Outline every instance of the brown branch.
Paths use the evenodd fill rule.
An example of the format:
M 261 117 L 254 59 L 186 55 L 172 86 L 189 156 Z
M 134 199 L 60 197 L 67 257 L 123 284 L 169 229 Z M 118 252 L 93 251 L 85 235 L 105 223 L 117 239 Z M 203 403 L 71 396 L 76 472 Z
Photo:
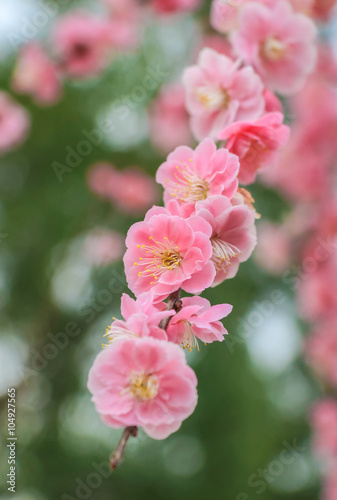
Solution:
M 126 449 L 127 443 L 130 437 L 137 437 L 138 427 L 135 426 L 125 427 L 120 440 L 115 450 L 110 457 L 110 467 L 113 471 L 119 466 L 123 458 Z M 182 307 L 182 303 L 180 297 L 180 288 L 169 296 L 167 304 L 166 310 L 175 310 L 176 313 L 180 311 Z M 170 316 L 161 320 L 159 327 L 165 330 L 167 327 L 171 318 Z
M 115 450 L 110 457 L 110 468 L 113 470 L 117 468 L 120 464 L 123 458 L 128 440 L 129 440 L 130 436 L 136 437 L 139 429 L 135 426 L 125 427 L 120 440 Z

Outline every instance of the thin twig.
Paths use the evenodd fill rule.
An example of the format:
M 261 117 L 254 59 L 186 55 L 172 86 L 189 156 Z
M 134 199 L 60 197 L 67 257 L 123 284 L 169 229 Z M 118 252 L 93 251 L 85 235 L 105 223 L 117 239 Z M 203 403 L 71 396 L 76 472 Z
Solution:
M 138 432 L 138 427 L 135 426 L 125 427 L 120 440 L 115 450 L 110 457 L 110 467 L 113 471 L 119 466 L 123 458 L 126 449 L 127 443 L 130 437 L 136 437 Z M 176 313 L 180 311 L 182 307 L 182 303 L 180 297 L 180 288 L 169 296 L 167 304 L 166 310 L 175 310 Z M 165 330 L 167 327 L 171 318 L 170 316 L 163 319 L 160 323 L 159 327 Z
M 125 427 L 120 440 L 115 450 L 110 457 L 110 468 L 113 470 L 117 468 L 121 462 L 123 458 L 128 440 L 129 440 L 130 436 L 136 437 L 139 429 L 135 426 Z

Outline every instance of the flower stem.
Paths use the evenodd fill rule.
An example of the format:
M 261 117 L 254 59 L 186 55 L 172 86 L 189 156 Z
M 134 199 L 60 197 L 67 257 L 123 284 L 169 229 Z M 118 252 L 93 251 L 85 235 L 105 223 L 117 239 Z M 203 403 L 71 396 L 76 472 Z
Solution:
M 130 437 L 137 437 L 138 431 L 138 426 L 130 426 L 125 428 L 123 432 L 119 442 L 115 450 L 110 457 L 110 467 L 113 471 L 119 466 L 123 458 L 126 449 L 127 443 Z M 166 310 L 174 309 L 177 313 L 182 309 L 182 303 L 180 297 L 180 289 L 177 290 L 169 295 Z M 171 316 L 163 319 L 160 323 L 159 327 L 165 330 L 169 323 Z

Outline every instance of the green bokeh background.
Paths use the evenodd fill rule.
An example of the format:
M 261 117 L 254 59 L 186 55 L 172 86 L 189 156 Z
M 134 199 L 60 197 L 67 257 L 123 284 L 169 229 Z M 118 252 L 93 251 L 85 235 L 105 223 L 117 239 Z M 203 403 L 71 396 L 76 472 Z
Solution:
M 75 149 L 83 138 L 82 129 L 91 130 L 97 126 L 96 117 L 142 82 L 149 65 L 164 64 L 168 80 L 178 77 L 188 60 L 196 35 L 196 25 L 188 18 L 174 19 L 153 23 L 149 21 L 141 48 L 134 54 L 119 56 L 103 76 L 88 82 L 66 82 L 63 99 L 53 108 L 38 108 L 28 98 L 16 97 L 30 111 L 32 122 L 31 134 L 21 148 L 0 159 L 0 232 L 8 235 L 1 242 L 0 316 L 2 341 L 23 355 L 19 361 L 8 359 L 8 363 L 17 363 L 17 429 L 18 441 L 17 500 L 52 500 L 72 498 L 89 498 L 93 500 L 202 500 L 208 499 L 243 500 L 317 500 L 319 488 L 317 467 L 311 457 L 306 411 L 317 390 L 300 358 L 277 373 L 269 372 L 255 364 L 243 341 L 210 345 L 187 356 L 199 379 L 199 403 L 195 412 L 176 433 L 163 442 L 150 440 L 143 433 L 130 442 L 123 465 L 85 496 L 75 494 L 80 478 L 86 485 L 95 469 L 93 462 L 100 463 L 107 460 L 122 433 L 106 427 L 95 413 L 85 385 L 87 370 L 101 347 L 102 335 L 112 316 L 118 314 L 121 293 L 126 290 L 122 262 L 90 270 L 90 278 L 74 302 L 56 300 L 52 291 L 55 279 L 66 259 L 69 273 L 63 284 L 76 289 L 76 275 L 71 275 L 71 264 L 76 264 L 76 252 L 69 253 L 76 239 L 97 226 L 113 229 L 124 234 L 138 218 L 119 212 L 109 203 L 94 196 L 87 188 L 85 174 L 91 164 L 102 159 L 111 162 L 121 169 L 136 164 L 153 176 L 163 159 L 146 138 L 138 141 L 137 134 L 123 147 L 108 137 L 59 182 L 51 165 L 56 161 L 64 163 L 67 145 Z M 274 289 L 282 290 L 289 297 L 288 314 L 292 318 L 293 291 L 283 281 L 269 276 L 257 267 L 253 260 L 242 265 L 236 278 L 202 294 L 214 303 L 227 302 L 234 304 L 234 310 L 225 323 L 231 337 L 237 340 L 239 322 L 251 309 L 252 303 L 267 300 Z M 302 453 L 260 492 L 260 487 L 249 485 L 249 478 L 279 458 L 286 442 L 292 444 L 295 439 L 303 448 Z M 81 331 L 41 371 L 34 370 L 34 359 L 51 340 L 48 334 L 62 332 L 70 321 L 76 322 Z M 252 189 L 258 211 L 265 218 L 280 221 L 289 209 L 276 192 L 256 184 Z M 14 58 L 3 61 L 0 84 L 2 89 L 8 89 Z M 143 128 L 146 107 L 157 92 L 158 87 L 136 106 L 135 111 Z M 7 449 L 1 451 L 1 479 L 7 474 Z M 107 289 L 111 291 L 111 301 L 103 306 L 100 302 L 100 291 Z M 5 436 L 6 430 L 6 394 L 2 394 L 1 404 Z M 96 308 L 91 321 L 82 311 L 83 307 Z M 14 497 L 4 487 L 3 499 Z M 206 1 L 204 12 L 210 7 Z

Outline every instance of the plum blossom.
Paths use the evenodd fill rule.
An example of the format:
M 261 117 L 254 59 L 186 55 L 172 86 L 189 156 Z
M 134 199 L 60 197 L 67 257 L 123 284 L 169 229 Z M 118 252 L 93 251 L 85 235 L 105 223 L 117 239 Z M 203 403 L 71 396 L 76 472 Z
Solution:
M 197 379 L 193 370 L 187 365 L 183 351 L 173 343 L 152 338 L 130 338 L 121 340 L 101 351 L 95 360 L 88 377 L 88 388 L 92 395 L 92 400 L 103 421 L 108 425 L 115 428 L 120 428 L 126 426 L 141 426 L 146 433 L 153 439 L 164 439 L 174 432 L 178 430 L 184 420 L 192 414 L 197 404 Z
M 229 334 L 220 320 L 229 315 L 232 310 L 232 306 L 228 304 L 222 304 L 211 306 L 209 301 L 201 297 L 195 296 L 182 299 L 182 309 L 170 319 L 167 329 L 167 335 L 169 340 L 181 345 L 190 351 L 196 347 L 199 351 L 198 339 L 205 343 L 210 343 L 216 341 L 224 341 L 224 335 Z
M 105 336 L 108 340 L 108 344 L 124 338 L 131 338 L 152 337 L 164 340 L 168 340 L 164 329 L 159 327 L 160 321 L 165 318 L 174 314 L 174 310 L 166 310 L 166 304 L 162 302 L 153 305 L 153 298 L 151 293 L 141 294 L 135 301 L 127 294 L 122 294 L 121 305 L 121 313 L 125 321 L 114 318 L 113 321 L 106 330 Z
M 192 136 L 189 126 L 189 117 L 185 107 L 185 91 L 183 86 L 179 83 L 172 83 L 163 87 L 157 97 L 152 104 L 149 114 L 150 120 L 150 126 L 149 131 L 151 142 L 161 151 L 166 154 L 182 144 L 191 144 L 192 140 Z
M 318 324 L 308 338 L 305 347 L 305 351 L 308 361 L 318 375 L 320 377 L 326 382 L 330 383 L 332 386 L 337 387 L 337 347 L 336 324 L 336 316 L 331 317 Z
M 289 95 L 298 91 L 304 86 L 307 76 L 314 70 L 317 51 L 315 43 L 316 31 L 314 23 L 306 16 L 300 13 L 294 12 L 289 2 L 281 1 L 269 8 L 256 2 L 246 3 L 240 11 L 238 31 L 233 35 L 233 44 L 238 54 L 248 64 L 252 65 L 270 90 L 276 91 L 282 94 Z
M 241 184 L 249 184 L 255 181 L 256 175 L 260 169 L 274 166 L 278 158 L 279 149 L 285 145 L 290 135 L 290 128 L 283 124 L 283 114 L 275 112 L 266 114 L 252 122 L 238 122 L 231 125 L 218 134 L 218 138 L 226 141 L 226 148 L 232 153 L 238 156 L 240 161 L 240 168 L 238 177 Z
M 185 219 L 178 215 L 172 215 L 168 210 L 158 207 L 154 207 L 147 214 L 144 221 L 134 224 L 129 230 L 126 240 L 127 251 L 124 257 L 125 271 L 129 288 L 137 295 L 152 290 L 154 297 L 165 297 L 180 288 L 190 293 L 199 293 L 212 284 L 215 274 L 214 267 L 210 261 L 212 250 L 210 239 L 212 228 L 201 217 L 195 216 Z
M 175 13 L 176 12 L 192 11 L 198 8 L 200 4 L 200 0 L 151 0 L 151 1 L 156 12 L 163 14 Z
M 23 46 L 19 53 L 15 70 L 13 75 L 12 82 L 13 89 L 18 93 L 31 95 L 36 103 L 44 105 L 51 105 L 56 103 L 61 97 L 62 89 L 57 67 L 53 61 L 51 61 L 39 43 L 36 42 Z
M 87 174 L 87 182 L 91 190 L 103 198 L 110 200 L 113 203 L 122 211 L 129 214 L 134 214 L 143 213 L 155 203 L 158 199 L 158 189 L 152 177 L 150 176 L 141 169 L 137 167 L 129 167 L 123 170 L 117 170 L 112 164 L 100 162 L 93 165 L 89 170 Z
M 240 61 L 235 61 L 211 49 L 205 48 L 200 52 L 197 65 L 186 68 L 183 79 L 186 91 L 186 105 L 191 117 L 191 125 L 192 131 L 198 140 L 208 137 L 215 139 L 220 131 L 234 121 L 245 120 L 252 120 L 260 116 L 264 110 L 263 87 L 261 80 L 251 67 L 240 68 Z
M 186 146 L 179 147 L 170 154 L 167 159 L 159 168 L 156 175 L 156 179 L 164 188 L 164 200 L 166 204 L 171 199 L 176 199 L 183 208 L 185 214 L 189 215 L 194 211 L 196 202 L 207 199 L 210 196 L 221 194 L 231 198 L 236 192 L 238 185 L 237 175 L 239 170 L 239 161 L 237 157 L 223 148 L 217 150 L 215 143 L 210 139 L 205 139 L 193 150 Z
M 9 151 L 22 143 L 26 138 L 30 125 L 30 119 L 27 111 L 20 105 L 13 100 L 7 93 L 0 91 L 0 155 Z
M 212 249 L 212 256 L 211 261 L 214 266 L 216 274 L 212 286 L 216 286 L 225 280 L 232 278 L 237 274 L 240 263 L 244 262 L 249 258 L 253 251 L 256 244 L 255 214 L 244 204 L 240 204 L 233 206 L 230 200 L 224 196 L 218 196 L 211 197 L 204 201 L 197 203 L 196 208 L 197 215 L 205 219 L 212 227 L 211 241 Z
M 108 53 L 110 31 L 108 22 L 99 18 L 95 17 L 91 14 L 79 11 L 70 13 L 61 18 L 56 25 L 53 35 L 53 42 L 57 56 L 60 61 L 60 67 L 65 73 L 71 77 L 80 78 L 91 77 L 96 75 L 106 66 Z

